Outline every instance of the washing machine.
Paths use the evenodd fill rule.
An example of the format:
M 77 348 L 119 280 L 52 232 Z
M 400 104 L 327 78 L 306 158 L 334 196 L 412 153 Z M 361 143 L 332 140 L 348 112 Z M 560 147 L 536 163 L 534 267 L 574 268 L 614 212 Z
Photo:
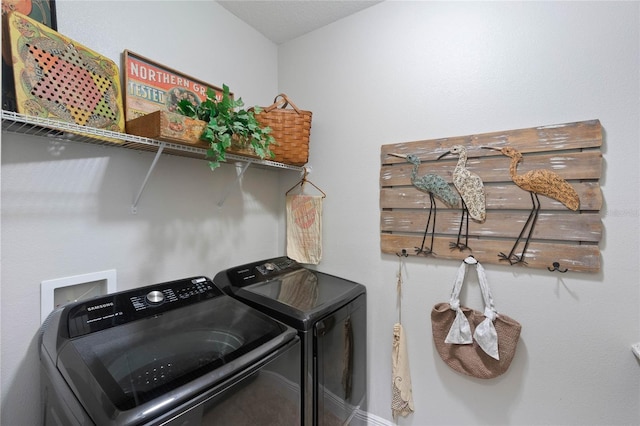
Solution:
M 138 288 L 65 305 L 51 313 L 41 328 L 40 340 L 41 398 L 44 425 L 247 425 L 294 425 L 302 422 L 300 362 L 300 341 L 296 330 L 222 292 L 206 277 L 199 276 Z
M 220 272 L 212 279 L 216 285 L 235 298 L 296 329 L 300 338 L 301 362 L 303 425 L 340 425 L 349 424 L 359 410 L 366 410 L 366 288 L 361 284 L 335 276 L 310 269 L 287 257 L 276 257 L 238 266 Z

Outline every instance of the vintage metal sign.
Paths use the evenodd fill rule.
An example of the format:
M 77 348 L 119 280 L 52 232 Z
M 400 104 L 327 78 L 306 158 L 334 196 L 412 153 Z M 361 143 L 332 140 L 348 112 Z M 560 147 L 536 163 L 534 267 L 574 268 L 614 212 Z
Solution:
M 215 90 L 217 99 L 222 97 L 222 88 L 201 81 L 156 63 L 126 49 L 124 53 L 125 77 L 125 115 L 127 121 L 143 116 L 155 111 L 175 112 L 178 101 L 186 99 L 197 105 L 207 99 L 207 88 Z

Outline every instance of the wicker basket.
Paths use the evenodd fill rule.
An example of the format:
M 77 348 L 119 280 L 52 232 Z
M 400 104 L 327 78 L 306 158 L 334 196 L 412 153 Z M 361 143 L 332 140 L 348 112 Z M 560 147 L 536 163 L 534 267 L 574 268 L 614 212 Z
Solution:
M 261 112 L 255 115 L 258 122 L 264 127 L 270 127 L 272 130 L 272 134 L 277 144 L 269 146 L 275 155 L 274 161 L 292 165 L 300 166 L 304 165 L 308 162 L 309 142 L 311 124 L 312 112 L 300 110 L 285 94 L 280 94 L 274 99 L 274 103 L 271 106 L 263 108 Z M 294 109 L 286 109 L 289 105 Z

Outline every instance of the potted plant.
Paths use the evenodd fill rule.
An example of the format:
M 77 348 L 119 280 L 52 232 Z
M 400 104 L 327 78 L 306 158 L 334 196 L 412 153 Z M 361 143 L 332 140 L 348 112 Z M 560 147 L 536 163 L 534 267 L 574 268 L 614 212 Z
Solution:
M 225 160 L 225 154 L 229 148 L 237 150 L 249 149 L 263 160 L 266 156 L 273 159 L 274 155 L 268 146 L 276 143 L 269 127 L 261 127 L 256 119 L 254 114 L 262 111 L 258 106 L 248 110 L 242 108 L 244 104 L 241 98 L 233 99 L 230 95 L 229 86 L 223 85 L 222 99 L 217 100 L 214 89 L 208 88 L 206 100 L 196 105 L 185 99 L 178 102 L 177 109 L 179 113 L 188 117 L 204 121 L 206 125 L 199 139 L 209 142 L 207 154 L 209 158 L 209 166 L 213 170 L 220 166 L 220 162 Z

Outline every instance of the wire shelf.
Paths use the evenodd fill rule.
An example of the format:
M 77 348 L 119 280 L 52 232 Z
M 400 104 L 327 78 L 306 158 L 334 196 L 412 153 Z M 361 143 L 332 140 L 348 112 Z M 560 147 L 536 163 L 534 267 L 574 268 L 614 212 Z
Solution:
M 9 111 L 2 110 L 2 132 L 26 134 L 67 142 L 78 142 L 126 148 L 141 151 L 157 152 L 162 145 L 164 154 L 201 159 L 206 160 L 206 150 L 202 148 L 161 141 L 114 131 L 88 127 L 44 117 L 30 116 Z M 303 172 L 305 168 L 272 161 L 226 153 L 226 162 L 239 161 L 269 167 Z

